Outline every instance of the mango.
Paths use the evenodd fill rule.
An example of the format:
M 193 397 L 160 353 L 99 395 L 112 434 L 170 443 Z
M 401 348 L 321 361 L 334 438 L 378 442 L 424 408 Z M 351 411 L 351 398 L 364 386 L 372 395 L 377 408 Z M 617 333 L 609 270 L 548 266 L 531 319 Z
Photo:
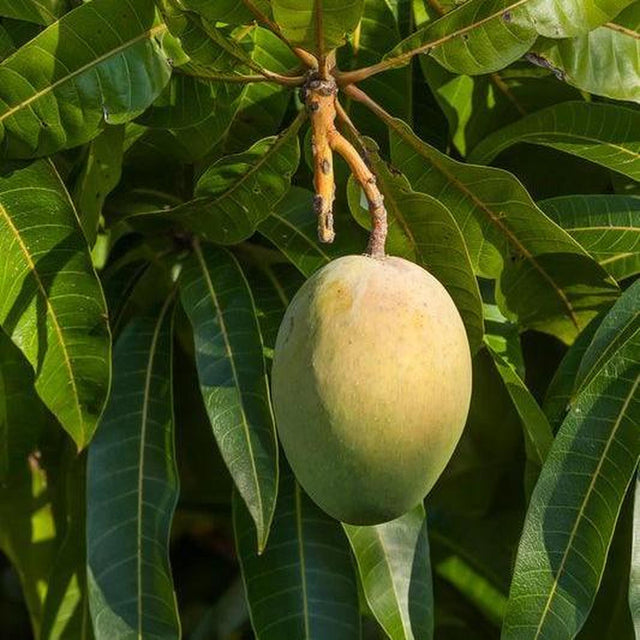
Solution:
M 376 258 L 352 255 L 331 261 L 307 280 L 291 301 L 278 332 L 272 370 L 272 396 L 278 434 L 288 460 L 302 488 L 330 516 L 350 524 L 371 525 L 395 519 L 419 503 L 431 489 L 451 457 L 463 431 L 469 407 L 471 392 L 471 355 L 463 322 L 450 296 L 437 279 L 416 264 L 397 257 Z

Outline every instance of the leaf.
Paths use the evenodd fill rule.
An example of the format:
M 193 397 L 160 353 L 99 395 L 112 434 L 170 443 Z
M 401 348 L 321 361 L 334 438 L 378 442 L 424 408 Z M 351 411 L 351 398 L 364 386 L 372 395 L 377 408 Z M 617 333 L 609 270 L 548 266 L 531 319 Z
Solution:
M 373 143 L 367 142 L 367 157 L 376 176 L 377 183 L 383 195 L 389 221 L 390 234 L 389 252 L 416 262 L 427 270 L 443 284 L 453 299 L 464 321 L 472 353 L 481 345 L 484 331 L 482 302 L 467 248 L 457 223 L 447 207 L 431 196 L 413 191 L 405 177 L 391 171 L 380 158 Z M 358 220 L 370 226 L 368 206 L 352 178 L 349 193 L 349 202 L 352 212 Z
M 635 356 L 640 348 L 640 316 L 636 314 L 634 329 L 625 332 L 625 338 L 606 344 L 606 359 L 596 337 L 585 355 L 583 363 L 596 359 L 597 363 L 556 437 L 532 497 L 518 553 L 503 632 L 503 640 L 551 637 L 558 640 L 573 638 L 583 625 L 594 601 L 624 495 L 635 472 L 640 452 L 640 435 L 637 426 L 640 416 L 640 363 Z M 616 325 L 628 316 L 627 307 L 639 308 L 640 285 L 627 291 L 609 313 L 599 331 L 608 336 L 611 330 L 602 327 Z
M 371 610 L 389 638 L 393 640 L 433 639 L 434 611 L 429 548 L 424 507 L 420 505 L 394 521 L 374 526 L 343 525 L 355 556 L 365 596 Z
M 636 474 L 634 491 L 633 530 L 631 569 L 629 584 L 629 603 L 635 631 L 636 638 L 640 638 L 640 470 Z
M 631 196 L 603 195 L 577 195 L 548 199 L 538 203 L 541 209 L 554 221 L 572 235 L 617 281 L 640 273 L 640 198 Z
M 602 2 L 574 0 L 470 0 L 461 6 L 419 30 L 403 41 L 384 57 L 390 60 L 396 58 L 399 65 L 408 62 L 412 54 L 418 52 L 427 53 L 452 72 L 472 75 L 497 71 L 509 65 L 528 51 L 539 35 L 555 38 L 565 38 L 583 34 L 604 23 L 635 0 L 606 0 Z
M 108 126 L 89 145 L 86 158 L 80 175 L 75 185 L 73 194 L 77 207 L 79 216 L 85 235 L 90 246 L 94 245 L 96 240 L 99 221 L 104 203 L 109 193 L 117 186 L 120 181 L 123 155 L 124 126 Z
M 136 0 L 135 5 L 129 0 L 93 0 L 67 14 L 0 64 L 0 136 L 4 128 L 4 154 L 12 158 L 28 158 L 45 155 L 85 143 L 97 135 L 105 124 L 121 124 L 134 118 L 150 105 L 169 80 L 171 69 L 162 47 L 162 38 L 167 28 L 159 19 L 152 0 Z
M 211 23 L 219 22 L 233 25 L 240 24 L 248 24 L 254 21 L 257 16 L 252 12 L 252 8 L 261 13 L 268 16 L 270 12 L 269 0 L 217 0 L 213 3 L 208 0 L 182 0 L 182 5 L 187 9 L 200 14 Z
M 66 0 L 0 0 L 0 16 L 24 21 L 33 22 L 42 25 L 48 25 L 56 21 L 65 13 L 68 4 Z
M 67 445 L 60 471 L 60 478 L 64 519 L 64 535 L 51 570 L 46 598 L 44 604 L 42 629 L 40 637 L 43 640 L 92 640 L 93 636 L 88 601 L 85 529 L 86 519 L 86 467 L 87 457 L 84 453 L 79 456 Z
M 207 169 L 199 179 L 193 200 L 181 205 L 137 216 L 143 223 L 146 216 L 158 217 L 173 220 L 188 231 L 220 244 L 236 244 L 252 235 L 261 220 L 267 217 L 271 208 L 288 190 L 291 178 L 299 164 L 299 147 L 297 134 L 301 121 L 300 117 L 279 137 L 269 137 L 259 141 L 244 153 L 224 157 Z
M 308 498 L 296 482 L 291 471 L 283 460 L 279 490 L 279 498 L 269 544 L 261 555 L 256 552 L 251 518 L 238 494 L 234 492 L 233 511 L 236 551 L 239 558 L 253 629 L 259 640 L 281 640 L 285 638 L 347 640 L 360 639 L 360 620 L 357 585 L 346 538 L 338 522 L 329 517 Z
M 500 311 L 494 302 L 484 302 L 483 308 L 486 330 L 484 341 L 493 352 L 499 354 L 504 361 L 512 368 L 522 380 L 525 376 L 525 366 L 518 326 L 514 323 L 509 321 Z
M 224 249 L 195 245 L 193 254 L 185 263 L 180 282 L 181 302 L 193 328 L 198 374 L 203 397 L 216 441 L 238 490 L 246 504 L 256 525 L 258 548 L 261 552 L 265 547 L 275 507 L 278 478 L 278 448 L 263 355 L 263 345 L 252 296 L 242 270 L 233 256 Z
M 318 56 L 322 57 L 332 50 L 344 44 L 346 34 L 355 29 L 362 15 L 364 0 L 350 0 L 346 2 L 339 0 L 271 0 L 271 5 L 274 17 L 286 39 L 294 46 L 300 47 Z
M 528 459 L 532 461 L 538 469 L 542 467 L 553 441 L 552 431 L 546 416 L 517 372 L 504 358 L 487 344 L 488 349 L 492 356 L 523 426 Z
M 615 99 L 640 102 L 640 5 L 634 3 L 613 20 L 594 30 L 577 38 L 562 40 L 539 39 L 528 57 L 533 62 L 552 69 L 564 81 L 582 90 Z
M 634 134 L 640 127 L 640 112 L 619 105 L 581 102 L 568 102 L 559 104 L 527 116 L 493 133 L 475 147 L 468 157 L 471 162 L 487 164 L 503 150 L 516 143 L 525 142 L 548 146 L 585 159 L 640 181 L 640 143 Z
M 308 277 L 331 260 L 344 255 L 362 253 L 366 245 L 366 237 L 355 224 L 351 224 L 351 220 L 336 210 L 336 224 L 337 232 L 335 241 L 330 244 L 320 244 L 317 235 L 317 223 L 313 208 L 313 192 L 294 185 L 281 201 L 277 203 L 270 215 L 259 224 L 258 230 L 276 246 L 302 274 Z
M 500 278 L 498 302 L 504 314 L 524 325 L 547 331 L 570 342 L 604 303 L 615 295 L 616 286 L 608 280 L 606 272 L 593 261 L 579 244 L 543 214 L 517 179 L 503 170 L 464 164 L 449 158 L 421 140 L 400 120 L 389 118 L 392 160 L 395 167 L 406 175 L 414 190 L 431 194 L 450 210 L 463 234 L 475 273 L 484 278 Z
M 110 341 L 105 302 L 73 205 L 58 174 L 48 161 L 39 161 L 0 177 L 0 253 L 5 261 L 0 276 L 0 324 L 29 361 L 36 373 L 35 386 L 39 396 L 81 449 L 90 441 L 107 398 L 110 380 Z
M 169 564 L 168 549 L 171 523 L 178 496 L 178 481 L 174 449 L 174 428 L 172 386 L 172 325 L 171 298 L 168 298 L 158 315 L 135 318 L 124 330 L 116 345 L 114 357 L 114 387 L 102 424 L 89 450 L 87 490 L 87 548 L 89 603 L 96 640 L 125 638 L 178 639 L 181 632 Z

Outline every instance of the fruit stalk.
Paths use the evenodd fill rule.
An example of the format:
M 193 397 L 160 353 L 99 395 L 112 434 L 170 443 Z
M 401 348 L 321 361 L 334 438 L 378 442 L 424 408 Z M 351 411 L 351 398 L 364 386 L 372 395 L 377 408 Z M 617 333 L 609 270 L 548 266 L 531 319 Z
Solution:
M 314 185 L 316 193 L 314 201 L 314 209 L 318 217 L 318 237 L 321 242 L 330 243 L 336 238 L 333 226 L 333 202 L 335 198 L 335 184 L 333 166 L 333 151 L 341 155 L 347 163 L 366 196 L 372 220 L 372 226 L 367 253 L 373 257 L 384 258 L 387 232 L 387 218 L 382 196 L 376 184 L 376 179 L 364 160 L 354 147 L 336 128 L 335 121 L 337 114 L 337 86 L 333 78 L 323 79 L 313 72 L 305 84 L 303 91 L 303 99 L 310 115 L 312 131 L 312 147 L 314 163 Z

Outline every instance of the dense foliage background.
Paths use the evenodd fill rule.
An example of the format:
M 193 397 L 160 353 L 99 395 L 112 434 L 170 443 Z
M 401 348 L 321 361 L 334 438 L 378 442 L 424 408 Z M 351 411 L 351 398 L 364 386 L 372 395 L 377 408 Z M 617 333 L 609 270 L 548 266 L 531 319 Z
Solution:
M 0 637 L 56 639 L 178 638 L 347 639 L 355 638 L 504 640 L 640 639 L 640 508 L 634 501 L 640 430 L 640 2 L 628 0 L 149 0 L 0 0 L 0 550 Z M 365 251 L 369 221 L 366 201 L 343 160 L 336 158 L 336 243 L 321 246 L 316 239 L 308 114 L 299 91 L 310 65 L 335 76 L 345 116 L 337 125 L 367 159 L 385 199 L 390 225 L 387 251 L 422 264 L 446 286 L 463 316 L 474 355 L 474 392 L 466 432 L 447 470 L 425 503 L 394 522 L 374 527 L 344 526 L 325 515 L 303 494 L 279 452 L 267 385 L 277 326 L 287 304 L 304 279 L 335 256 Z

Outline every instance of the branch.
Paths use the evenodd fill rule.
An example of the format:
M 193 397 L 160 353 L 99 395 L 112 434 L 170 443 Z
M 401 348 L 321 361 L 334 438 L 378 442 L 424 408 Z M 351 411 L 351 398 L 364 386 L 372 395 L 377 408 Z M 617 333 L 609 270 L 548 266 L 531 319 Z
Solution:
M 230 74 L 211 72 L 205 69 L 201 69 L 195 66 L 185 66 L 176 68 L 175 71 L 189 76 L 205 80 L 212 80 L 216 81 L 246 84 L 260 82 L 270 82 L 289 87 L 294 86 L 301 86 L 305 81 L 305 76 L 294 76 L 284 75 L 264 69 L 260 69 L 260 73 L 255 75 L 241 74 Z

